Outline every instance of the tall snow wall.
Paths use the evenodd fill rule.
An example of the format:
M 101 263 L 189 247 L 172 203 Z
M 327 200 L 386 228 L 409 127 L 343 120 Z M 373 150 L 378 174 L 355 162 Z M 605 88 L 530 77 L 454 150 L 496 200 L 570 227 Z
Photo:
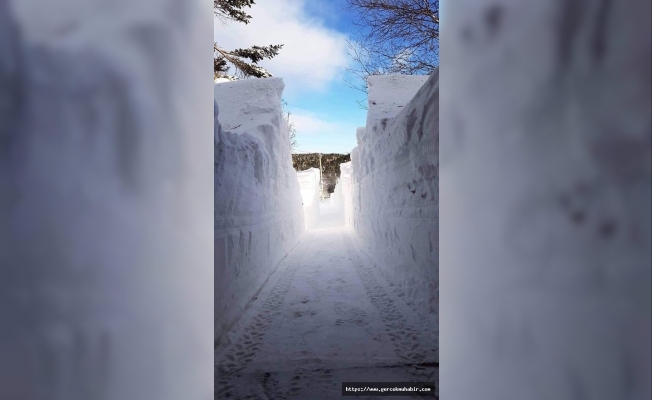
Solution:
M 302 171 L 297 173 L 302 199 L 306 228 L 314 228 L 319 217 L 320 210 L 319 206 L 320 196 L 320 171 L 316 168 L 309 168 L 308 170 Z
M 336 200 L 336 206 L 343 215 L 345 228 L 353 229 L 353 204 L 351 180 L 351 161 L 340 164 L 340 178 L 335 188 Z
M 438 300 L 438 71 L 429 77 L 413 76 L 381 76 L 369 78 L 369 109 L 366 127 L 357 130 L 358 146 L 351 152 L 351 163 L 340 164 L 342 189 L 345 200 L 345 222 L 355 230 L 357 239 L 388 280 L 414 309 L 437 326 Z
M 440 140 L 441 270 L 441 351 L 444 361 L 440 370 L 441 398 L 449 400 L 652 399 L 652 250 L 652 80 L 652 3 L 648 1 L 492 1 L 460 0 L 447 2 L 442 64 Z
M 206 85 L 212 70 L 204 44 L 213 25 L 208 9 L 197 0 L 106 2 L 71 0 L 45 3 L 37 0 L 0 1 L 0 399 L 103 400 L 150 399 L 208 399 L 213 397 L 212 254 L 212 154 L 210 135 L 213 125 L 211 87 Z
M 249 301 L 262 286 L 278 264 L 296 243 L 304 228 L 301 197 L 296 173 L 292 166 L 287 126 L 281 112 L 281 97 L 284 85 L 281 78 L 246 80 L 215 84 L 216 117 L 215 130 L 214 214 L 215 320 L 215 336 L 217 340 L 235 322 Z
M 342 188 L 341 179 L 341 171 L 340 176 L 337 181 L 333 192 L 331 196 L 332 201 L 335 209 L 339 214 L 344 215 L 345 206 L 344 201 L 344 196 Z

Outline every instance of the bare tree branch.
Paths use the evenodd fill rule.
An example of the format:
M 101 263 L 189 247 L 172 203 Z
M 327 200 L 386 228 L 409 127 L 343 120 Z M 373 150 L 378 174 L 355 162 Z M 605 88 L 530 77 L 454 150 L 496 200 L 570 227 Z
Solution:
M 355 15 L 354 23 L 358 28 L 354 39 L 348 42 L 348 54 L 355 61 L 356 67 L 348 68 L 348 72 L 361 79 L 361 84 L 344 80 L 351 87 L 367 93 L 366 77 L 379 74 L 429 75 L 438 65 L 439 35 L 439 0 L 347 0 L 347 9 Z

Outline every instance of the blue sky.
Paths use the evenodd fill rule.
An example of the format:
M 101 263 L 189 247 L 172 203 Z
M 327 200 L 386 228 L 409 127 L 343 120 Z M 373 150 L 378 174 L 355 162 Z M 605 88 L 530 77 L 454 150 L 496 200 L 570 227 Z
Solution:
M 344 70 L 351 61 L 346 54 L 346 41 L 355 30 L 349 15 L 343 9 L 346 0 L 256 0 L 256 4 L 246 11 L 253 17 L 249 25 L 232 22 L 222 23 L 216 20 L 214 32 L 215 41 L 226 48 L 248 47 L 254 45 L 285 44 L 280 54 L 272 60 L 266 60 L 260 63 L 275 76 L 283 78 L 286 86 L 284 96 L 297 129 L 298 152 L 324 152 L 349 153 L 356 144 L 355 133 L 356 128 L 365 124 L 366 110 L 360 109 L 356 101 L 366 98 L 364 93 L 348 87 L 343 80 L 352 78 Z

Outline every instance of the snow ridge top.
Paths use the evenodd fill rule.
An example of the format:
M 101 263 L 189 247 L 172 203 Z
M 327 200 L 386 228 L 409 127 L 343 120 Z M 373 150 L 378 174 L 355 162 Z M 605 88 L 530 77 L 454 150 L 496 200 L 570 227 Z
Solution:
M 282 78 L 258 78 L 254 79 L 246 79 L 230 82 L 223 82 L 214 84 L 214 96 L 220 107 L 220 119 L 223 129 L 238 133 L 242 133 L 253 127 L 260 126 L 278 117 L 281 113 L 281 99 L 285 85 Z
M 418 91 L 429 78 L 427 75 L 379 75 L 367 77 L 367 82 L 369 87 L 368 94 L 368 104 L 369 108 L 367 116 L 367 126 L 371 126 L 371 122 L 384 118 L 393 118 L 409 103 Z

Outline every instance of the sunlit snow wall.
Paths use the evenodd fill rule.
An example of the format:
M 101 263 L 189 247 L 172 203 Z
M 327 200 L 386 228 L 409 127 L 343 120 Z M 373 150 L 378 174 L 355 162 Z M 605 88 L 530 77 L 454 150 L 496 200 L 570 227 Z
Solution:
M 353 228 L 357 239 L 382 272 L 409 304 L 425 318 L 431 319 L 436 327 L 438 308 L 438 71 L 430 76 L 378 76 L 369 78 L 369 109 L 366 127 L 357 129 L 358 146 L 351 152 L 351 162 L 340 165 L 346 224 Z
M 312 168 L 297 173 L 302 199 L 306 228 L 314 228 L 317 222 L 319 216 L 320 184 L 320 171 L 316 168 Z
M 351 163 L 350 161 L 346 163 L 340 164 L 340 177 L 336 185 L 334 192 L 336 202 L 335 205 L 339 212 L 341 212 L 344 218 L 345 227 L 352 229 L 353 225 L 353 203 L 351 181 Z
M 288 129 L 281 112 L 281 100 L 284 84 L 281 78 L 246 80 L 215 84 L 216 115 L 215 134 L 214 210 L 215 222 L 214 230 L 215 302 L 215 335 L 217 340 L 237 318 L 274 269 L 296 243 L 304 228 L 301 196 L 296 173 L 292 166 Z

